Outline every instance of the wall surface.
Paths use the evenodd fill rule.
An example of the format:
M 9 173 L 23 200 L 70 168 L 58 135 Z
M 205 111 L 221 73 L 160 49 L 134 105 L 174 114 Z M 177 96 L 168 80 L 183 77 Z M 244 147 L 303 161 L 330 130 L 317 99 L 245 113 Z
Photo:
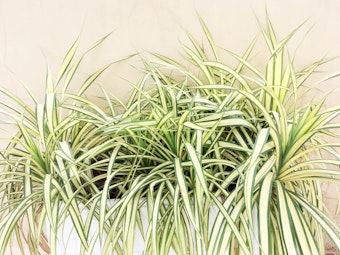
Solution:
M 266 8 L 278 35 L 282 38 L 301 23 L 306 22 L 298 33 L 290 46 L 293 50 L 299 45 L 296 57 L 296 65 L 301 67 L 323 57 L 340 56 L 340 0 L 237 0 L 199 0 L 151 0 L 147 1 L 135 0 L 71 0 L 0 0 L 0 86 L 9 89 L 26 101 L 30 99 L 24 88 L 24 83 L 41 102 L 43 98 L 47 65 L 56 76 L 64 55 L 77 37 L 81 37 L 79 54 L 86 51 L 96 41 L 107 34 L 113 32 L 103 44 L 87 56 L 79 71 L 79 82 L 88 74 L 107 64 L 131 54 L 147 51 L 159 52 L 175 58 L 180 58 L 180 44 L 187 41 L 186 30 L 198 38 L 203 38 L 203 33 L 198 20 L 198 15 L 204 19 L 219 46 L 242 53 L 250 42 L 260 31 L 256 17 L 264 23 Z M 130 91 L 125 79 L 133 81 L 138 78 L 138 72 L 134 69 L 118 63 L 108 70 L 99 80 L 98 84 L 115 93 L 122 98 Z M 330 208 L 334 211 L 338 198 L 331 187 L 324 187 Z M 323 68 L 326 74 L 340 70 L 340 60 L 338 59 Z M 8 126 L 0 125 L 0 137 L 8 137 L 13 131 Z M 333 92 L 327 105 L 337 105 L 340 92 Z M 340 79 L 327 84 L 325 91 L 339 87 Z M 258 65 L 263 66 L 261 49 L 257 48 L 258 52 L 256 59 Z M 138 59 L 134 58 L 131 64 L 138 65 Z M 6 141 L 0 141 L 1 149 Z M 93 96 L 98 92 L 92 90 Z M 6 100 L 1 96 L 0 100 Z

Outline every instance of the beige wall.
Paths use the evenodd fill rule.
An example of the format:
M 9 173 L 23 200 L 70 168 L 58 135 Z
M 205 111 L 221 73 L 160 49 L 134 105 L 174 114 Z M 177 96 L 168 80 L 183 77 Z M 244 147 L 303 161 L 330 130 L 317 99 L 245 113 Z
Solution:
M 184 0 L 121 1 L 113 0 L 0 0 L 0 85 L 10 88 L 19 92 L 21 88 L 18 81 L 22 81 L 37 94 L 42 94 L 44 84 L 46 65 L 50 65 L 55 73 L 67 49 L 79 34 L 81 35 L 81 45 L 83 50 L 87 49 L 91 44 L 104 35 L 113 30 L 113 34 L 106 43 L 91 56 L 91 60 L 83 71 L 90 70 L 116 59 L 137 51 L 150 50 L 165 53 L 171 56 L 178 55 L 180 41 L 185 41 L 184 27 L 198 37 L 202 37 L 202 32 L 200 28 L 196 13 L 202 16 L 210 28 L 218 44 L 229 49 L 242 52 L 250 41 L 259 31 L 255 15 L 264 21 L 266 5 L 273 23 L 282 37 L 302 22 L 309 18 L 304 28 L 304 32 L 314 25 L 299 50 L 298 59 L 299 63 L 309 62 L 325 55 L 334 56 L 340 55 L 340 1 L 334 0 L 291 0 L 285 1 L 273 0 L 269 1 L 259 0 L 206 0 L 202 1 Z M 340 69 L 339 61 L 328 69 Z M 122 91 L 118 84 L 108 84 Z M 296 42 L 303 36 L 302 32 L 298 34 Z
M 175 57 L 179 56 L 179 43 L 186 40 L 184 29 L 188 30 L 198 38 L 203 37 L 197 17 L 197 12 L 206 22 L 219 45 L 240 53 L 244 50 L 250 41 L 260 31 L 254 15 L 264 20 L 266 6 L 273 23 L 281 38 L 302 22 L 308 20 L 302 31 L 306 31 L 313 26 L 312 30 L 307 34 L 299 49 L 297 63 L 301 65 L 325 56 L 340 56 L 340 1 L 336 0 L 229 0 L 203 0 L 199 1 L 187 0 L 124 0 L 13 0 L 0 0 L 0 84 L 27 99 L 21 84 L 25 83 L 41 101 L 43 93 L 46 67 L 48 63 L 55 74 L 68 48 L 80 33 L 81 40 L 80 52 L 89 48 L 92 43 L 109 32 L 114 30 L 113 34 L 104 44 L 88 57 L 80 71 L 81 78 L 95 69 L 129 54 L 145 50 L 160 52 Z M 126 84 L 113 76 L 119 75 L 129 80 L 137 79 L 133 70 L 117 64 L 99 80 L 105 87 L 123 96 L 128 90 Z M 324 68 L 327 73 L 340 69 L 340 61 L 336 61 Z M 337 104 L 340 93 L 332 93 L 330 104 Z M 331 206 L 339 199 L 333 195 L 332 190 L 328 188 Z M 305 34 L 300 31 L 295 40 L 296 46 Z M 340 80 L 329 84 L 330 88 L 337 88 Z M 10 130 L 0 130 L 0 137 L 4 137 Z M 261 53 L 258 62 L 261 66 Z

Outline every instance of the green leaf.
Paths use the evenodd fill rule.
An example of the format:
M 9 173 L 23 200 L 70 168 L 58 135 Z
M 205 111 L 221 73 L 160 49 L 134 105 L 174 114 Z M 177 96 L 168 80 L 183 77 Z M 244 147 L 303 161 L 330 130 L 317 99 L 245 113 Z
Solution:
M 196 154 L 198 153 L 192 145 L 188 143 L 185 143 L 185 145 L 190 156 L 192 164 L 198 179 L 208 199 L 210 196 L 210 192 L 209 192 L 205 178 L 204 172 L 202 167 L 201 158 L 200 160 L 201 155 Z
M 249 163 L 245 164 L 247 165 L 247 169 L 245 175 L 244 193 L 246 210 L 247 210 L 248 217 L 250 220 L 252 216 L 253 200 L 253 195 L 255 192 L 255 187 L 254 182 L 258 167 L 257 167 L 260 161 L 259 158 L 261 157 L 261 153 L 263 148 L 267 141 L 269 134 L 270 128 L 261 129 L 258 135 L 250 158 Z M 253 227 L 252 222 L 250 222 L 251 227 Z
M 196 225 L 195 220 L 194 214 L 192 210 L 192 202 L 190 201 L 190 197 L 188 193 L 188 190 L 183 172 L 183 168 L 182 168 L 180 160 L 177 158 L 175 158 L 175 160 L 174 164 L 175 168 L 176 178 L 178 182 L 178 186 L 180 190 L 181 196 L 183 199 L 185 207 L 185 209 L 187 212 L 189 218 L 194 227 L 195 231 L 199 232 L 199 227 Z
M 295 229 L 293 228 L 293 224 L 291 221 L 291 215 L 289 210 L 286 191 L 283 185 L 280 181 L 276 181 L 275 183 L 277 188 L 279 206 L 280 214 L 280 219 L 282 226 L 282 237 L 285 243 L 285 245 L 289 250 L 289 247 L 294 247 L 297 245 L 294 236 L 298 233 L 295 233 Z M 290 253 L 295 254 L 297 254 L 297 249 L 290 249 Z
M 75 41 L 71 47 L 68 51 L 65 57 L 64 58 L 63 62 L 60 68 L 58 76 L 56 83 L 57 84 L 59 84 L 60 80 L 61 80 L 68 69 L 69 66 L 75 54 L 79 44 L 80 38 L 78 37 Z
M 272 187 L 274 179 L 274 177 L 273 173 L 269 172 L 265 177 L 263 182 L 261 184 L 260 196 L 258 197 L 260 198 L 259 203 L 259 212 L 258 210 L 259 218 L 259 233 L 261 250 L 261 254 L 270 254 L 270 242 L 271 244 L 270 235 L 270 206 L 273 190 L 272 192 Z

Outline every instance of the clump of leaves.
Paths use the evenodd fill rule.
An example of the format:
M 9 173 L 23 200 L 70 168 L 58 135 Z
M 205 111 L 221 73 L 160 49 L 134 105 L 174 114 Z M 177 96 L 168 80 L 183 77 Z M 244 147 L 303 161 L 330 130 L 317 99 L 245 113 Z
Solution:
M 58 100 L 49 78 L 45 103 L 31 110 L 18 98 L 6 91 L 2 91 L 28 110 L 24 115 L 14 108 L 13 116 L 20 131 L 3 153 L 1 179 L 1 190 L 4 195 L 1 206 L 0 241 L 5 244 L 19 231 L 22 217 L 27 216 L 30 225 L 29 242 L 32 251 L 37 251 L 42 227 L 46 219 L 50 222 L 51 252 L 55 254 L 59 247 L 57 236 L 67 215 L 71 218 L 81 243 L 78 252 L 92 254 L 99 240 L 102 254 L 134 254 L 136 234 L 143 236 L 145 254 L 232 254 L 237 246 L 245 255 L 259 251 L 263 254 L 324 254 L 323 233 L 327 234 L 340 251 L 340 229 L 326 216 L 320 185 L 321 181 L 340 182 L 339 155 L 337 151 L 339 135 L 335 131 L 340 125 L 331 121 L 339 114 L 340 106 L 324 109 L 325 99 L 312 103 L 302 101 L 311 76 L 325 60 L 318 61 L 299 71 L 295 71 L 294 60 L 288 53 L 287 44 L 296 30 L 279 42 L 268 18 L 266 26 L 261 29 L 270 54 L 264 72 L 257 69 L 249 60 L 256 43 L 255 39 L 242 56 L 226 50 L 239 64 L 231 66 L 223 61 L 206 25 L 200 20 L 209 45 L 209 52 L 189 35 L 193 47 L 183 46 L 189 62 L 178 62 L 168 57 L 156 54 L 157 61 L 145 60 L 145 74 L 134 87 L 129 99 L 125 104 L 104 90 L 105 110 L 84 97 L 83 92 L 105 68 L 101 69 L 88 78 L 78 94 L 61 93 L 68 100 Z M 71 64 L 76 47 L 76 43 L 68 53 L 56 84 L 62 80 L 66 83 L 74 74 L 80 61 Z M 98 222 L 98 230 L 91 234 L 90 227 L 93 221 Z M 8 105 L 3 105 L 2 112 L 9 114 Z M 84 218 L 80 216 L 85 207 L 88 213 Z M 60 115 L 60 110 L 68 110 L 68 115 Z M 325 142 L 330 136 L 334 142 Z M 142 214 L 146 214 L 146 220 L 142 220 Z

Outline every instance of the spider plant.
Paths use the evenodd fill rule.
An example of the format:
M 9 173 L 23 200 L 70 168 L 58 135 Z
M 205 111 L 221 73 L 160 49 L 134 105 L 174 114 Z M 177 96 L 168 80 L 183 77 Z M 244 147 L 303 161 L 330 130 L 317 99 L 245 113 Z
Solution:
M 324 254 L 323 234 L 328 235 L 338 250 L 340 242 L 339 229 L 326 214 L 320 184 L 325 181 L 339 182 L 338 135 L 334 132 L 340 125 L 331 121 L 339 114 L 339 106 L 327 110 L 324 106 L 325 99 L 304 104 L 302 98 L 307 97 L 306 90 L 312 90 L 310 77 L 326 60 L 318 61 L 299 71 L 295 71 L 294 60 L 288 53 L 287 44 L 296 30 L 279 42 L 268 18 L 266 27 L 261 27 L 262 36 L 266 42 L 270 54 L 264 71 L 258 70 L 249 59 L 257 40 L 252 41 L 242 57 L 230 51 L 222 51 L 237 61 L 238 65 L 232 66 L 223 61 L 208 29 L 201 19 L 201 24 L 207 39 L 208 50 L 189 35 L 192 46 L 183 46 L 188 58 L 185 62 L 179 62 L 165 56 L 154 54 L 156 60 L 144 59 L 145 71 L 138 84 L 132 84 L 133 90 L 127 102 L 122 102 L 109 92 L 103 90 L 104 109 L 82 95 L 105 68 L 101 69 L 88 78 L 77 95 L 65 92 L 81 61 L 73 61 L 77 41 L 67 54 L 56 82 L 48 74 L 46 99 L 43 104 L 36 103 L 36 110 L 32 110 L 16 96 L 5 90 L 0 90 L 17 103 L 18 107 L 2 104 L 1 112 L 12 117 L 19 131 L 2 153 L 0 186 L 3 197 L 0 209 L 0 255 L 13 237 L 20 240 L 22 219 L 27 219 L 30 228 L 26 238 L 32 253 L 38 253 L 44 222 L 49 221 L 51 254 L 56 254 L 60 246 L 58 234 L 65 224 L 72 224 L 80 241 L 77 254 L 135 254 L 138 235 L 144 240 L 139 254 L 233 254 L 237 247 L 240 254 Z M 56 93 L 56 87 L 64 82 L 61 94 Z M 90 228 L 95 221 L 98 225 L 94 230 Z
M 8 139 L 8 146 L 0 151 L 0 192 L 1 196 L 0 211 L 0 254 L 3 254 L 15 239 L 23 255 L 27 243 L 31 254 L 36 254 L 43 251 L 48 252 L 49 248 L 46 244 L 47 240 L 44 231 L 45 220 L 49 222 L 50 228 L 50 240 L 48 240 L 51 250 L 55 250 L 57 239 L 57 230 L 66 215 L 71 218 L 77 232 L 86 248 L 87 242 L 86 230 L 81 218 L 80 203 L 84 203 L 94 193 L 99 192 L 92 175 L 97 165 L 88 163 L 88 158 L 81 159 L 77 165 L 73 163 L 78 154 L 82 154 L 87 147 L 84 138 L 97 138 L 91 143 L 103 143 L 101 139 L 95 135 L 96 131 L 95 126 L 86 120 L 94 114 L 82 114 L 71 109 L 75 104 L 79 107 L 87 108 L 81 101 L 72 98 L 85 98 L 84 93 L 111 64 L 104 67 L 88 76 L 76 94 L 70 94 L 68 90 L 80 64 L 87 52 L 75 60 L 75 55 L 80 39 L 77 39 L 69 50 L 63 61 L 58 76 L 54 80 L 52 73 L 48 70 L 46 78 L 46 88 L 44 100 L 41 104 L 27 88 L 27 90 L 32 99 L 32 103 L 27 103 L 5 88 L 0 88 L 1 97 L 8 99 L 0 102 L 0 113 L 5 124 L 17 131 L 16 135 Z M 91 50 L 98 46 L 106 37 L 95 43 Z M 22 226 L 27 223 L 29 231 L 23 231 Z
M 126 104 L 120 104 L 123 109 L 119 118 L 112 122 L 94 120 L 102 135 L 110 137 L 104 146 L 95 147 L 86 154 L 103 153 L 110 163 L 109 171 L 102 169 L 103 190 L 95 196 L 101 202 L 98 214 L 99 228 L 96 238 L 102 238 L 105 231 L 110 229 L 103 241 L 103 253 L 133 254 L 136 227 L 142 234 L 145 240 L 143 254 L 232 254 L 237 246 L 240 254 L 289 254 L 324 254 L 324 234 L 328 235 L 338 250 L 340 241 L 339 229 L 327 214 L 320 186 L 323 181 L 339 182 L 339 156 L 337 152 L 339 136 L 334 132 L 340 125 L 332 122 L 339 114 L 339 106 L 325 110 L 325 98 L 306 103 L 309 90 L 318 89 L 311 85 L 311 79 L 318 67 L 328 61 L 322 59 L 298 71 L 294 68 L 294 59 L 289 55 L 287 44 L 298 29 L 279 42 L 269 19 L 266 26 L 261 29 L 270 54 L 264 71 L 258 70 L 249 59 L 256 44 L 255 39 L 242 56 L 225 51 L 239 62 L 235 67 L 224 63 L 206 26 L 202 23 L 212 56 L 191 36 L 192 47 L 183 46 L 189 62 L 181 63 L 162 55 L 154 54 L 159 60 L 145 62 L 145 76 L 136 84 L 130 98 Z M 119 199 L 113 206 L 107 206 L 111 189 L 118 189 Z M 140 217 L 145 206 L 147 214 L 146 224 Z M 115 163 L 128 158 L 128 164 Z M 211 207 L 218 211 L 213 214 Z
M 195 244 L 197 251 L 209 254 L 225 254 L 225 250 L 235 247 L 237 242 L 241 254 L 251 254 L 252 233 L 254 226 L 253 209 L 258 208 L 258 242 L 261 254 L 324 254 L 324 233 L 328 236 L 338 251 L 340 247 L 340 230 L 327 214 L 320 185 L 324 181 L 339 183 L 339 135 L 335 132 L 340 126 L 332 121 L 340 114 L 340 107 L 325 108 L 326 97 L 319 100 L 308 100 L 308 92 L 318 87 L 311 85 L 311 77 L 319 66 L 330 61 L 324 59 L 315 62 L 299 71 L 295 70 L 294 61 L 287 50 L 287 44 L 296 32 L 298 28 L 279 42 L 269 19 L 267 19 L 266 27 L 261 26 L 261 31 L 269 52 L 269 57 L 264 71 L 258 70 L 249 59 L 256 43 L 255 39 L 241 57 L 231 51 L 224 51 L 238 61 L 238 65 L 233 67 L 222 61 L 211 35 L 203 21 L 201 23 L 208 41 L 212 56 L 193 38 L 189 36 L 193 46 L 184 48 L 190 64 L 179 62 L 165 56 L 156 54 L 159 60 L 152 63 L 148 73 L 154 80 L 156 97 L 147 95 L 144 100 L 149 106 L 149 112 L 139 105 L 135 112 L 146 113 L 145 117 L 159 119 L 152 132 L 152 136 L 159 132 L 150 148 L 144 149 L 152 154 L 163 151 L 164 145 L 172 151 L 169 159 L 173 164 L 175 178 L 172 189 L 168 184 L 167 190 L 174 190 L 174 204 L 177 198 L 176 191 L 180 192 L 186 219 L 195 230 L 192 237 L 188 228 L 185 232 L 186 240 L 192 240 L 186 249 L 191 250 L 191 244 Z M 209 234 L 204 227 L 207 222 L 205 217 L 207 209 L 213 204 L 219 208 L 219 213 Z M 179 221 L 175 212 L 173 217 L 175 224 Z M 331 75 L 321 81 L 328 80 L 337 75 Z M 182 107 L 182 102 L 187 102 L 186 106 Z M 233 189 L 228 188 L 235 185 Z

